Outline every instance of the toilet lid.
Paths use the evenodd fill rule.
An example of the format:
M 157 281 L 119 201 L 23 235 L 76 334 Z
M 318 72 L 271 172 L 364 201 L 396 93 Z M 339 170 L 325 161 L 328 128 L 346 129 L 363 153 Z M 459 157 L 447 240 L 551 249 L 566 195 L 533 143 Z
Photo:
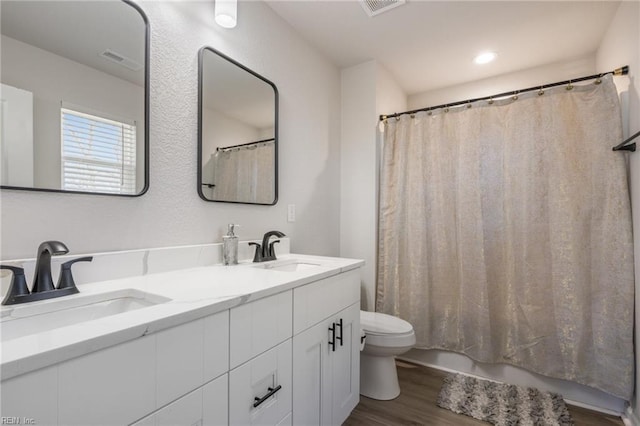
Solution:
M 377 312 L 373 312 L 361 311 L 360 316 L 361 327 L 363 328 L 366 333 L 375 334 L 394 334 L 409 333 L 413 331 L 412 325 L 408 322 L 397 317 Z

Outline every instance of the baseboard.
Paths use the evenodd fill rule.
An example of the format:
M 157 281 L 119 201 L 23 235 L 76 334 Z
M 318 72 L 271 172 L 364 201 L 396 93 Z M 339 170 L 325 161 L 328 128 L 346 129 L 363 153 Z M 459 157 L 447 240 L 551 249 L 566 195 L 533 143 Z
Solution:
M 628 407 L 625 413 L 623 413 L 621 417 L 623 421 L 626 426 L 640 426 L 640 416 L 630 407 Z

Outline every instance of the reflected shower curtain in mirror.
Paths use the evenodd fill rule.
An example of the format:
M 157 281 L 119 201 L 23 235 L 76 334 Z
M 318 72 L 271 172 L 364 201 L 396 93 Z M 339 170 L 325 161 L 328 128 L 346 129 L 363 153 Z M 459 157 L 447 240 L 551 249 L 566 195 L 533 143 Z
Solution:
M 253 146 L 228 149 L 216 151 L 212 156 L 213 174 L 213 181 L 215 185 L 211 191 L 212 199 L 223 201 L 234 201 L 248 203 L 272 203 L 274 199 L 274 159 L 275 151 L 273 142 L 269 143 L 262 143 Z
M 425 112 L 390 120 L 385 124 L 380 190 L 377 310 L 399 316 L 413 324 L 419 348 L 453 350 L 482 362 L 512 364 L 534 372 L 595 387 L 628 400 L 633 390 L 633 251 L 629 195 L 624 155 L 610 149 L 622 140 L 619 100 L 610 75 L 599 84 L 550 89 L 541 95 L 535 92 L 522 95 L 516 100 L 486 102 L 429 115 Z

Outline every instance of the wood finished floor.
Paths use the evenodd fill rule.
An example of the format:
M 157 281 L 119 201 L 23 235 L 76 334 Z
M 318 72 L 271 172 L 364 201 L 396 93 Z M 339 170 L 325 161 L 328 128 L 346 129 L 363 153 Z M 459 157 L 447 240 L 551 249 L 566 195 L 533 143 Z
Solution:
M 419 425 L 450 426 L 485 426 L 489 424 L 463 415 L 459 415 L 437 406 L 436 401 L 443 379 L 447 373 L 437 370 L 421 366 L 398 362 L 398 373 L 401 390 L 401 395 L 393 401 L 379 401 L 360 396 L 360 402 L 343 426 Z M 620 418 L 569 405 L 568 407 L 576 426 L 624 426 Z

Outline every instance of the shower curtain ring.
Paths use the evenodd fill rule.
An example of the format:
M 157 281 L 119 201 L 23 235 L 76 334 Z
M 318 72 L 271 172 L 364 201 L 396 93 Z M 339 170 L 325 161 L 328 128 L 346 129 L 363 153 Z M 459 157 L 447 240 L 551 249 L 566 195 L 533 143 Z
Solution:
M 488 104 L 491 105 L 495 102 L 494 101 L 492 97 L 490 97 L 488 101 Z
M 447 113 L 449 112 L 449 107 L 447 104 L 444 109 L 444 112 Z
M 601 79 L 603 75 L 601 73 L 600 76 L 595 80 L 594 84 L 598 85 L 602 83 L 602 79 Z
M 545 92 L 541 86 L 538 92 L 538 96 L 540 96 L 544 95 Z
M 570 91 L 571 90 L 575 87 L 572 84 L 571 80 L 569 80 L 569 82 L 566 88 L 566 90 Z
M 467 109 L 472 108 L 472 105 L 470 101 L 469 101 L 466 106 Z

